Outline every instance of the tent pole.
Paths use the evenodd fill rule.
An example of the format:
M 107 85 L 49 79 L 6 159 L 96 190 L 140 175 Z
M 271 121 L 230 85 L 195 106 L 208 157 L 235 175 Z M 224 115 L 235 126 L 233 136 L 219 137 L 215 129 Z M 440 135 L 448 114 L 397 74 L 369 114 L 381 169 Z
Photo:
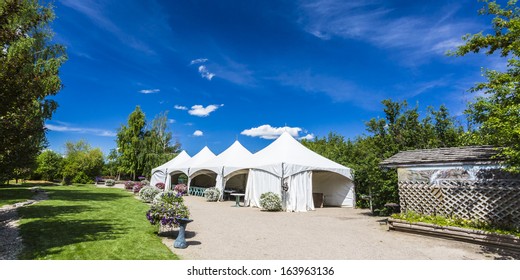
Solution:
M 284 185 L 284 164 L 283 161 L 281 165 L 282 169 L 281 183 L 282 197 L 282 207 L 285 212 L 287 208 L 287 199 L 286 197 L 287 193 L 286 189 Z

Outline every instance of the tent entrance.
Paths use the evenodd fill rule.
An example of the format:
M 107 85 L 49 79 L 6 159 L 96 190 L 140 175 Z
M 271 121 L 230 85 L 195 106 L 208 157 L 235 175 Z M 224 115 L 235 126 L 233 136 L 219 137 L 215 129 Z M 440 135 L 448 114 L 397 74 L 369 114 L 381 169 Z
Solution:
M 225 183 L 224 189 L 226 190 L 230 190 L 242 193 L 245 193 L 248 178 L 248 174 L 249 174 L 248 170 L 240 170 L 242 171 L 235 172 L 227 176 Z
M 202 173 L 204 174 L 197 175 L 190 180 L 190 186 L 199 187 L 209 188 L 210 187 L 215 187 L 216 183 L 216 174 L 212 173 Z
M 315 207 L 323 206 L 324 207 L 330 206 L 335 207 L 354 207 L 355 202 L 354 195 L 354 185 L 352 180 L 333 172 L 325 171 L 313 171 L 312 180 L 312 188 L 313 198 L 315 201 Z

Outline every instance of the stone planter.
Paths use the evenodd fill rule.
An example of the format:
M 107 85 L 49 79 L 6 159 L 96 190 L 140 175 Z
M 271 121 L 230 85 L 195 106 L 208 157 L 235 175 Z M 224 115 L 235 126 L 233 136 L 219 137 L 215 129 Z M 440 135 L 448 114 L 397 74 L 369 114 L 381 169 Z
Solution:
M 175 240 L 174 244 L 174 248 L 184 249 L 188 247 L 187 243 L 185 239 L 185 231 L 187 224 L 193 221 L 194 220 L 183 218 L 178 220 L 179 222 L 179 232 L 177 237 Z
M 516 236 L 486 232 L 481 230 L 468 229 L 449 226 L 443 226 L 419 222 L 412 223 L 407 221 L 390 218 L 388 219 L 389 229 L 393 230 L 421 234 L 450 239 L 500 247 L 520 252 L 520 238 Z

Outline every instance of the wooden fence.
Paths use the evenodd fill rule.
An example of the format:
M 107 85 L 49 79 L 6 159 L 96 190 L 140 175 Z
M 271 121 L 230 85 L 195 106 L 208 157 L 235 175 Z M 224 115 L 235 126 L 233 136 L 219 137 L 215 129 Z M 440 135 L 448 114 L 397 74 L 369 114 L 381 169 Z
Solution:
M 430 215 L 442 215 L 442 216 L 485 221 L 492 224 L 499 225 L 506 225 L 520 228 L 520 180 L 498 180 L 493 180 L 474 181 L 468 180 L 438 180 L 432 183 L 422 181 L 399 181 L 399 192 L 401 211 L 412 211 L 423 214 Z

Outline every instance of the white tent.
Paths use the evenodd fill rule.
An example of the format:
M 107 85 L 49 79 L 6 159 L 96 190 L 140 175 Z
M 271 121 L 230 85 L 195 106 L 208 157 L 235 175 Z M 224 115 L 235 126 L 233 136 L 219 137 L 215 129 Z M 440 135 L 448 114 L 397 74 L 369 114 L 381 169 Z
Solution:
M 287 211 L 303 211 L 314 210 L 313 193 L 323 194 L 324 205 L 350 207 L 354 207 L 355 201 L 353 178 L 351 169 L 330 160 L 308 149 L 285 131 L 281 136 L 268 146 L 253 155 L 246 187 L 245 201 L 246 205 L 258 207 L 261 194 L 268 192 L 273 192 L 281 195 Z M 282 191 L 282 185 L 287 187 L 287 191 Z
M 150 185 L 153 186 L 160 182 L 165 183 L 165 188 L 169 189 L 171 182 L 171 178 L 168 172 L 178 167 L 191 158 L 184 150 L 175 157 L 175 158 L 151 170 L 151 174 Z
M 252 154 L 244 147 L 237 140 L 228 148 L 217 156 L 199 165 L 190 167 L 190 178 L 193 178 L 201 174 L 208 173 L 216 174 L 216 182 L 215 187 L 218 187 L 222 196 L 228 177 L 241 170 L 245 170 L 247 172 L 251 160 Z M 245 183 L 243 187 L 245 188 Z
M 190 169 L 195 167 L 216 157 L 216 156 L 206 145 L 205 147 L 190 159 L 177 166 L 173 169 L 169 170 L 169 173 L 171 176 L 177 174 L 184 174 L 189 177 L 188 178 L 188 187 L 190 186 L 190 182 L 191 180 L 190 176 L 191 172 Z

